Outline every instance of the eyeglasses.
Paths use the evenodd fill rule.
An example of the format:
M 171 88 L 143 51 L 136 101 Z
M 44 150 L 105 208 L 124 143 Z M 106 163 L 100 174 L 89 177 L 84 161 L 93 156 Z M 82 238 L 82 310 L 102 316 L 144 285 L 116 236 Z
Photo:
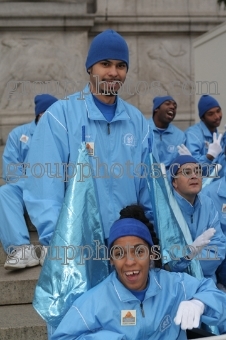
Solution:
M 188 177 L 192 177 L 193 174 L 198 177 L 201 177 L 202 175 L 202 168 L 200 167 L 196 167 L 198 168 L 192 168 L 194 169 L 189 168 L 185 168 L 180 171 L 177 172 L 177 174 L 183 173 L 182 174 L 183 176 Z

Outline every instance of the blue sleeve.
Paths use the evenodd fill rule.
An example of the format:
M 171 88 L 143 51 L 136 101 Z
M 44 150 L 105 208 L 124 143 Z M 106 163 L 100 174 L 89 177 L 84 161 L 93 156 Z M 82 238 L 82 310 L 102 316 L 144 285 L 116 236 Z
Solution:
M 80 340 L 127 340 L 127 338 L 122 334 L 117 333 L 112 331 L 104 330 L 99 330 L 99 331 L 91 333 L 84 334 L 78 337 L 70 336 L 63 334 L 56 334 L 56 331 L 51 338 L 51 340 L 75 340 L 73 339 Z
M 14 164 L 23 163 L 24 160 L 21 157 L 20 152 L 17 141 L 18 137 L 16 135 L 14 131 L 12 131 L 9 135 L 5 146 L 2 158 L 3 164 L 3 169 L 2 167 L 4 181 L 5 180 L 10 181 L 14 181 L 15 177 L 11 178 L 10 176 L 8 179 L 8 167 L 10 164 Z M 17 168 L 16 166 L 16 171 L 13 171 L 13 174 L 17 176 L 21 176 L 22 172 L 22 166 L 18 166 Z
M 184 272 L 189 265 L 190 264 L 190 260 L 183 258 L 178 259 L 180 260 L 173 260 L 167 263 L 167 264 L 172 272 Z
M 215 274 L 215 272 L 220 264 L 221 264 L 225 257 L 226 251 L 226 238 L 221 228 L 218 212 L 217 211 L 212 200 L 211 201 L 211 205 L 209 209 L 211 213 L 210 218 L 211 216 L 209 228 L 214 228 L 216 229 L 216 233 L 214 235 L 211 239 L 209 244 L 202 251 L 196 258 L 200 260 L 200 262 L 203 272 L 204 276 L 211 276 Z M 205 258 L 205 261 L 200 259 Z
M 57 116 L 58 110 L 62 112 L 59 101 L 54 106 L 55 108 L 54 113 L 58 118 L 48 111 L 43 115 L 36 129 L 31 142 L 28 160 L 30 168 L 27 169 L 27 177 L 25 180 L 24 191 L 23 195 L 27 210 L 32 222 L 36 227 L 38 231 L 41 243 L 45 245 L 48 245 L 57 221 L 64 197 L 65 192 L 64 171 L 65 167 L 62 165 L 68 163 L 68 148 L 67 129 L 63 114 Z
M 185 298 L 184 300 L 188 300 L 195 299 L 202 301 L 204 303 L 205 307 L 201 320 L 207 324 L 212 325 L 218 325 L 226 322 L 226 312 L 225 314 L 226 306 L 226 294 L 218 289 L 216 287 L 212 279 L 205 279 L 199 280 L 183 272 L 183 278 L 182 285 L 184 286 Z
M 81 336 L 75 339 L 79 340 L 127 340 L 126 336 L 123 335 L 118 333 L 106 330 L 100 330 L 94 333 L 91 333 L 84 335 Z

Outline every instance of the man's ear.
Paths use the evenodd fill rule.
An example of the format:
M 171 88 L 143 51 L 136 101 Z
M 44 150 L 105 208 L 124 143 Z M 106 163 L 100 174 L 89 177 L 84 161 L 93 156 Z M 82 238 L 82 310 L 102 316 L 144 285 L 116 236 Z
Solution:
M 174 188 L 175 190 L 177 186 L 175 180 L 175 179 L 174 180 L 173 178 L 172 185 Z
M 202 117 L 199 119 L 202 121 L 206 120 L 204 119 L 205 117 L 205 112 Z

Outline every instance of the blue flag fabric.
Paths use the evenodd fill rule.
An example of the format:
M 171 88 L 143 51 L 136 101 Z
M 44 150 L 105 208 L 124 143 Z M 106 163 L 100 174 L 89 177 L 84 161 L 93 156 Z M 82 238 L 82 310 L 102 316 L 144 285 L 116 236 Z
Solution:
M 37 285 L 35 291 L 33 305 L 36 310 L 47 323 L 56 328 L 76 298 L 105 279 L 109 273 L 107 248 L 104 242 L 104 235 L 95 190 L 95 184 L 92 176 L 87 176 L 83 181 L 79 181 L 76 175 L 70 182 L 68 187 L 60 214 L 48 251 Z M 80 150 L 77 164 L 82 163 L 89 164 L 89 158 L 84 141 Z

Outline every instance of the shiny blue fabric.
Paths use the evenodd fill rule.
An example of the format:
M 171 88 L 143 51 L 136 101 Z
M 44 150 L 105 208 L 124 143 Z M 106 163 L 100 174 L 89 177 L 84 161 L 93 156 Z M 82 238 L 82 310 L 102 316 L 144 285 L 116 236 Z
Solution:
M 76 298 L 92 287 L 96 285 L 108 276 L 107 246 L 105 252 L 97 251 L 97 245 L 104 246 L 104 237 L 98 203 L 96 197 L 93 178 L 91 176 L 87 178 L 82 182 L 75 176 L 70 182 L 66 192 L 65 199 L 60 214 L 40 276 L 36 287 L 33 305 L 37 311 L 47 323 L 56 328 Z M 89 159 L 84 143 L 82 143 L 82 147 L 79 151 L 78 163 L 88 163 Z

